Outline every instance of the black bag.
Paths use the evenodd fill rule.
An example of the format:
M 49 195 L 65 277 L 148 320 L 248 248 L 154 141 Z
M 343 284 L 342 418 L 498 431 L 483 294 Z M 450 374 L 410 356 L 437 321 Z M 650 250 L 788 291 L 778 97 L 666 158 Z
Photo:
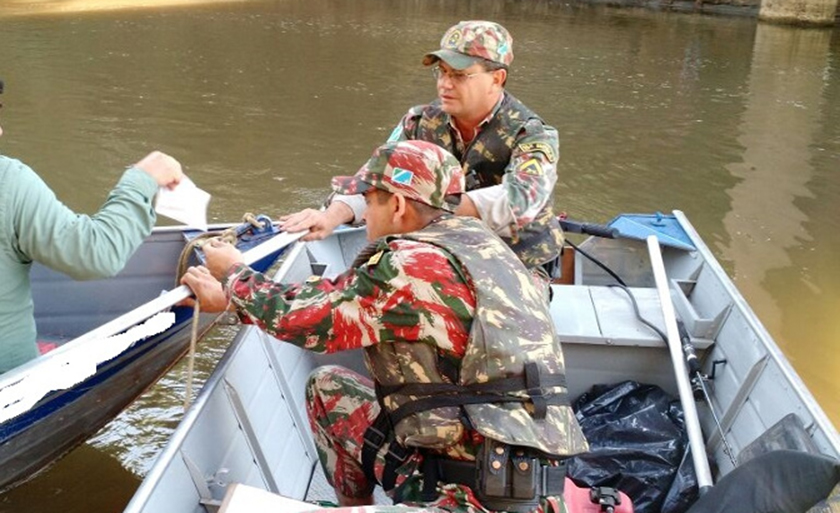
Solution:
M 614 385 L 597 385 L 577 399 L 573 405 L 582 429 L 590 445 L 590 452 L 569 459 L 568 476 L 579 485 L 588 487 L 603 486 L 617 488 L 632 498 L 635 513 L 683 513 L 697 497 L 697 481 L 688 451 L 688 438 L 685 430 L 683 412 L 679 402 L 657 386 L 627 381 Z

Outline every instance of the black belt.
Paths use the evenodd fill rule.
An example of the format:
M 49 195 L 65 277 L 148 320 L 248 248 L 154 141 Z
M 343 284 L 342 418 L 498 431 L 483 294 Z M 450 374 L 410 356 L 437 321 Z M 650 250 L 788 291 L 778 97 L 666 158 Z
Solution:
M 448 484 L 458 484 L 467 486 L 474 490 L 479 490 L 477 462 L 473 461 L 461 461 L 437 457 L 426 453 L 423 466 L 424 480 L 430 477 L 429 472 L 437 474 L 431 479 Z M 560 464 L 556 466 L 541 464 L 538 471 L 537 488 L 536 496 L 562 496 L 564 489 L 564 483 L 567 469 L 565 460 L 559 462 Z

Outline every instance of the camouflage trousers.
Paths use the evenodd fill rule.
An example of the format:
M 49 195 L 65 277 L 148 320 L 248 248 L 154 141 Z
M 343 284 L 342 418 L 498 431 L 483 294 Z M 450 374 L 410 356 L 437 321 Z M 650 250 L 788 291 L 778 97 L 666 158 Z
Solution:
M 307 412 L 319 458 L 328 482 L 340 493 L 347 497 L 362 498 L 371 494 L 376 484 L 369 481 L 360 463 L 365 431 L 374 421 L 380 410 L 371 380 L 351 370 L 338 366 L 330 365 L 316 369 L 309 378 L 306 391 Z M 417 457 L 413 457 L 399 469 L 398 485 L 402 485 L 403 503 L 398 505 L 382 505 L 324 510 L 330 512 L 381 513 L 493 513 L 482 506 L 468 486 L 438 483 L 439 497 L 431 503 L 418 501 L 420 494 L 421 481 L 412 472 L 417 466 Z M 566 509 L 561 497 L 543 498 L 542 506 L 531 513 L 565 513 Z M 385 462 L 386 445 L 377 456 L 374 467 L 375 476 L 381 480 Z

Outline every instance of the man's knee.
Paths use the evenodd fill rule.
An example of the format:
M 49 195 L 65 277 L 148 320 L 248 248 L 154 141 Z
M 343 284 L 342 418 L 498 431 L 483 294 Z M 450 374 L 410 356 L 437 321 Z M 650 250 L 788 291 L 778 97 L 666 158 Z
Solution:
M 333 381 L 333 377 L 339 369 L 343 368 L 336 365 L 325 365 L 315 368 L 310 374 L 307 380 L 306 391 L 308 399 L 316 394 L 318 390 L 324 387 L 324 385 Z

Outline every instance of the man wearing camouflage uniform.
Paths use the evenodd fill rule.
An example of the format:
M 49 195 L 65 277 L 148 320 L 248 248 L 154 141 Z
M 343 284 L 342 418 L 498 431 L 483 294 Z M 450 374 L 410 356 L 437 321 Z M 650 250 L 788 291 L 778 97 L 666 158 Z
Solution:
M 529 273 L 510 248 L 475 218 L 451 215 L 456 197 L 464 191 L 464 177 L 456 158 L 435 144 L 419 141 L 402 141 L 383 144 L 355 176 L 334 178 L 333 187 L 342 194 L 363 194 L 367 205 L 364 215 L 371 244 L 349 270 L 334 279 L 314 277 L 298 285 L 281 285 L 241 264 L 241 255 L 232 246 L 216 241 L 205 247 L 208 268 L 190 268 L 182 281 L 193 289 L 206 311 L 218 311 L 233 305 L 243 322 L 253 323 L 278 338 L 313 351 L 330 352 L 362 348 L 373 381 L 347 369 L 331 365 L 317 369 L 310 378 L 307 393 L 308 410 L 321 463 L 343 506 L 372 504 L 372 490 L 378 482 L 399 501 L 431 511 L 562 511 L 563 458 L 588 449 L 568 402 L 563 357 L 543 295 Z M 364 511 L 383 511 L 381 506 Z
M 563 246 L 563 234 L 550 205 L 553 188 L 557 180 L 558 132 L 504 89 L 510 65 L 513 59 L 512 38 L 504 27 L 490 21 L 464 21 L 450 28 L 443 36 L 440 49 L 424 56 L 423 65 L 431 66 L 436 79 L 438 98 L 430 104 L 411 108 L 388 140 L 422 140 L 435 143 L 451 152 L 465 168 L 467 193 L 455 213 L 479 218 L 505 241 L 530 269 L 545 267 L 550 273 Z M 287 231 L 311 230 L 304 240 L 322 239 L 340 224 L 361 221 L 364 203 L 360 196 L 336 196 L 325 211 L 309 209 L 280 218 Z

